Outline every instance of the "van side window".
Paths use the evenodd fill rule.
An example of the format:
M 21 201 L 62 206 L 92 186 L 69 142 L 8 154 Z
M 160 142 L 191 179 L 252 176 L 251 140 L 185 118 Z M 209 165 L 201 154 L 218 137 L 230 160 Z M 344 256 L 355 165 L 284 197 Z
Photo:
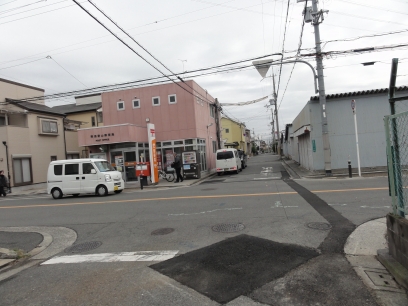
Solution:
M 62 175 L 62 171 L 63 165 L 54 165 L 54 175 Z
M 85 174 L 91 174 L 91 170 L 94 169 L 93 165 L 90 163 L 83 163 L 82 166 L 82 173 Z
M 79 173 L 79 164 L 65 164 L 65 175 L 78 175 Z

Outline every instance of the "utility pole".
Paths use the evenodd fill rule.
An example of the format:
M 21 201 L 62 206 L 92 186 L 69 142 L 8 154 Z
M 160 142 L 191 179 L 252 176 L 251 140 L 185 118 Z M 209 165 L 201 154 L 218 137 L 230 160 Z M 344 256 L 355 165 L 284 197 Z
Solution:
M 276 124 L 277 138 L 278 143 L 277 148 L 277 152 L 280 157 L 281 155 L 280 141 L 279 124 L 278 118 L 277 101 L 277 96 L 275 88 L 275 80 L 274 75 L 272 75 L 273 83 L 273 93 L 275 109 L 274 113 L 275 113 Z
M 324 163 L 325 171 L 327 176 L 332 176 L 331 161 L 331 155 L 328 128 L 326 109 L 326 101 L 324 80 L 323 69 L 323 63 L 321 51 L 321 44 L 320 37 L 319 24 L 324 21 L 323 13 L 327 12 L 329 11 L 318 11 L 317 0 L 312 0 L 312 8 L 306 6 L 304 13 L 304 18 L 305 22 L 311 22 L 314 27 L 315 38 L 316 52 L 316 66 L 319 90 L 319 99 L 321 111 L 322 127 L 322 139 L 323 143 Z M 297 0 L 297 2 L 303 2 L 307 0 Z

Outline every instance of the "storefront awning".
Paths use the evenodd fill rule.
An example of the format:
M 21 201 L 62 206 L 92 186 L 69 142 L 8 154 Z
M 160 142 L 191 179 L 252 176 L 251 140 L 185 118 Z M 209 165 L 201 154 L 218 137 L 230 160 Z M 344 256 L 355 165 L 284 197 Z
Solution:
M 148 142 L 147 128 L 135 125 L 129 124 L 121 124 L 117 125 L 78 129 L 78 140 L 79 146 L 89 146 L 96 145 L 117 143 L 128 142 Z

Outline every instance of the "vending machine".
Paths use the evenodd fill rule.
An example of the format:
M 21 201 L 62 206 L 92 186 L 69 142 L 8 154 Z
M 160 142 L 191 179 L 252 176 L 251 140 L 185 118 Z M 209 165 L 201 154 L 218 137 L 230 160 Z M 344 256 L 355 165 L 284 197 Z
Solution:
M 194 150 L 195 151 L 186 151 L 182 153 L 183 173 L 183 177 L 186 178 L 201 178 L 200 154 L 198 151 Z

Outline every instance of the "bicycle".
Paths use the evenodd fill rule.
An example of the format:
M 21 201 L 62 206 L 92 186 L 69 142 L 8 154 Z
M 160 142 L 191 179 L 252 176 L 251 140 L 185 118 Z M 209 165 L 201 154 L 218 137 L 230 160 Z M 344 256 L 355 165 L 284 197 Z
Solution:
M 173 173 L 167 173 L 162 170 L 159 170 L 158 173 L 159 173 L 159 177 L 168 181 L 169 182 L 173 182 L 175 178 Z

